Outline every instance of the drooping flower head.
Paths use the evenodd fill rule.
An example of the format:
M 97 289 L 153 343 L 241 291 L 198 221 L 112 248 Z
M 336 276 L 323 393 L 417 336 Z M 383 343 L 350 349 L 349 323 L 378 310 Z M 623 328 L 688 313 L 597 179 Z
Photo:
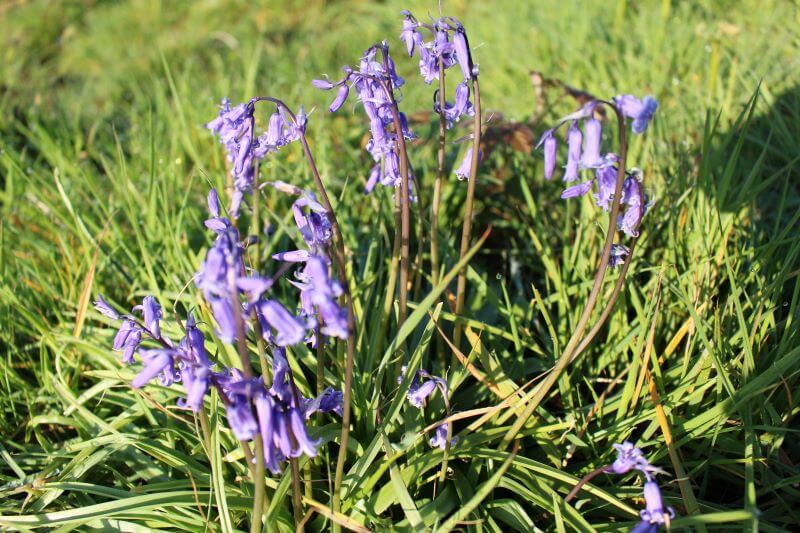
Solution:
M 466 30 L 460 21 L 452 17 L 441 17 L 429 24 L 420 23 L 409 11 L 403 11 L 403 27 L 400 36 L 405 45 L 410 57 L 418 51 L 420 75 L 427 85 L 439 79 L 440 71 L 439 64 L 445 70 L 458 65 L 462 79 L 455 91 L 455 98 L 453 102 L 445 102 L 442 109 L 438 96 L 434 96 L 434 112 L 445 117 L 447 129 L 451 128 L 464 116 L 474 116 L 474 110 L 470 98 L 471 89 L 470 81 L 478 76 L 478 69 L 473 63 Z M 425 30 L 430 34 L 431 40 L 425 41 L 420 30 Z
M 550 179 L 554 171 L 556 147 L 555 134 L 563 124 L 570 124 L 566 132 L 568 153 L 563 180 L 568 183 L 580 181 L 582 171 L 594 174 L 580 183 L 567 186 L 560 195 L 562 199 L 576 198 L 586 194 L 597 184 L 597 191 L 594 195 L 596 205 L 606 211 L 610 210 L 615 199 L 625 206 L 625 210 L 617 219 L 617 229 L 632 237 L 638 236 L 638 228 L 648 206 L 641 185 L 643 173 L 636 169 L 626 172 L 619 199 L 615 198 L 619 176 L 620 159 L 618 155 L 612 152 L 602 153 L 602 126 L 596 112 L 597 105 L 612 103 L 593 100 L 582 106 L 579 110 L 564 117 L 552 128 L 545 131 L 537 146 L 544 149 L 544 172 L 546 179 Z M 654 98 L 647 96 L 642 101 L 628 94 L 613 98 L 613 107 L 621 116 L 633 119 L 632 130 L 636 133 L 642 133 L 652 119 L 658 105 Z M 610 261 L 612 267 L 622 263 L 625 247 L 620 247 Z M 582 121 L 583 132 L 579 129 Z
M 255 185 L 256 170 L 263 160 L 265 156 L 298 139 L 305 128 L 307 118 L 302 108 L 293 120 L 287 118 L 285 109 L 280 105 L 270 117 L 266 131 L 257 136 L 255 132 L 255 105 L 259 98 L 253 98 L 232 108 L 228 98 L 222 100 L 218 117 L 206 124 L 206 128 L 219 137 L 221 143 L 225 146 L 231 166 L 231 173 L 234 179 L 234 192 L 232 196 L 230 212 L 232 217 L 236 218 L 244 195 L 250 193 Z M 212 213 L 212 219 L 219 215 Z
M 447 436 L 449 425 L 447 422 L 440 425 L 436 428 L 434 437 L 430 439 L 429 444 L 433 447 L 437 447 L 445 451 L 447 444 Z M 455 446 L 459 440 L 459 436 L 453 436 L 450 441 L 450 447 Z
M 623 94 L 613 98 L 614 103 L 626 117 L 633 119 L 632 126 L 632 131 L 637 134 L 643 133 L 651 122 L 658 107 L 658 103 L 656 99 L 651 96 L 646 96 L 641 100 L 629 94 Z
M 404 84 L 405 80 L 397 74 L 387 42 L 366 49 L 356 69 L 347 66 L 343 67 L 344 77 L 334 82 L 327 79 L 312 80 L 312 84 L 317 88 L 323 90 L 337 89 L 337 93 L 329 109 L 333 113 L 342 106 L 351 92 L 355 92 L 357 99 L 363 107 L 369 121 L 370 138 L 365 147 L 375 161 L 365 187 L 365 192 L 369 193 L 377 183 L 398 189 L 402 180 L 400 174 L 398 132 L 395 126 L 395 113 L 399 119 L 401 133 L 404 139 L 410 140 L 414 138 L 413 132 L 409 129 L 406 116 L 398 108 L 393 92 Z

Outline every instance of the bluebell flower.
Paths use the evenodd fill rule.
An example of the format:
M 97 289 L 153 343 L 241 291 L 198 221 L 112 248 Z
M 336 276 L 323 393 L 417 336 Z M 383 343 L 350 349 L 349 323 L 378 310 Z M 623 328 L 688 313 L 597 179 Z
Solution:
M 226 343 L 232 343 L 237 339 L 238 335 L 237 327 L 233 308 L 229 299 L 215 296 L 207 296 L 213 316 L 217 323 L 218 327 L 215 331 L 219 339 Z
M 651 96 L 646 96 L 641 100 L 629 94 L 624 94 L 612 98 L 618 109 L 627 117 L 633 119 L 632 126 L 632 131 L 637 134 L 641 134 L 646 130 L 658 107 L 658 103 L 656 99 Z
M 581 148 L 583 136 L 576 120 L 572 122 L 567 132 L 568 156 L 563 179 L 566 183 L 580 179 L 578 174 L 581 157 Z
M 241 441 L 248 441 L 254 438 L 259 429 L 259 425 L 253 414 L 253 407 L 251 401 L 255 391 L 264 388 L 258 380 L 241 380 L 229 383 L 226 390 L 228 401 L 226 408 L 228 423 L 237 439 Z
M 675 514 L 674 510 L 670 507 L 665 509 L 663 503 L 660 489 L 657 482 L 649 478 L 644 485 L 644 496 L 646 508 L 640 512 L 642 522 L 646 522 L 652 525 L 658 525 L 668 523 L 670 519 L 674 518 Z
M 422 45 L 422 36 L 418 30 L 419 24 L 413 17 L 409 11 L 405 10 L 400 13 L 404 15 L 403 26 L 400 36 L 401 40 L 405 43 L 409 57 L 413 56 L 415 48 Z
M 622 201 L 626 207 L 624 214 L 618 218 L 617 223 L 618 228 L 628 235 L 633 237 L 638 236 L 638 227 L 645 212 L 645 200 L 640 182 L 635 175 L 630 175 L 624 180 L 622 195 Z
M 465 153 L 459 165 L 455 168 L 454 172 L 459 180 L 468 180 L 470 175 L 472 158 L 473 148 L 470 146 Z M 480 164 L 482 157 L 482 151 L 479 151 L 478 158 L 478 164 Z
M 315 412 L 331 413 L 335 413 L 342 417 L 343 413 L 343 393 L 328 386 L 316 399 L 306 399 L 305 403 L 304 412 L 306 419 L 310 418 Z
M 262 325 L 263 332 L 266 338 L 281 347 L 300 343 L 304 341 L 306 337 L 306 328 L 303 323 L 286 310 L 286 308 L 278 302 L 273 300 L 263 300 L 256 304 L 256 310 L 257 316 Z M 272 335 L 271 330 L 275 330 L 275 335 Z
M 422 409 L 425 400 L 434 393 L 438 387 L 443 396 L 447 397 L 448 391 L 447 382 L 442 378 L 435 376 L 420 368 L 413 376 L 407 392 L 406 396 L 410 403 L 416 407 Z M 402 382 L 402 375 L 398 377 L 398 382 Z M 402 373 L 404 374 L 407 368 L 403 366 Z
M 553 134 L 554 130 L 549 128 L 542 136 L 536 146 L 537 149 L 542 146 L 544 147 L 544 176 L 548 181 L 552 178 L 555 168 L 556 163 L 557 141 Z
M 626 246 L 614 243 L 612 246 L 610 253 L 608 267 L 611 268 L 616 268 L 622 265 L 630 254 L 630 250 Z
M 596 205 L 607 211 L 610 209 L 616 189 L 617 175 L 617 169 L 614 165 L 618 159 L 615 154 L 609 154 L 606 159 L 607 161 L 613 157 L 609 164 L 606 164 L 598 168 L 595 173 L 598 188 L 598 192 L 594 195 L 596 200 Z
M 434 437 L 430 439 L 429 443 L 433 447 L 437 447 L 443 450 L 447 449 L 446 448 L 447 442 L 447 435 L 449 423 L 445 423 L 440 425 L 436 428 Z M 450 447 L 455 446 L 459 440 L 459 436 L 453 436 L 450 441 Z
M 572 198 L 581 196 L 587 193 L 591 188 L 594 180 L 590 180 L 579 184 L 568 187 L 562 193 L 560 198 L 564 199 Z
M 130 319 L 124 319 L 117 333 L 113 342 L 113 350 L 121 350 L 126 344 L 127 339 L 130 334 L 134 331 L 138 329 L 138 327 L 134 321 Z
M 463 26 L 459 24 L 455 29 L 453 38 L 453 42 L 456 58 L 463 75 L 465 81 L 471 79 L 474 74 L 472 68 L 469 47 L 467 41 L 466 32 Z
M 115 320 L 120 319 L 120 316 L 102 296 L 103 295 L 98 295 L 94 303 L 94 307 L 102 314 L 108 318 Z
M 144 297 L 143 302 L 140 306 L 134 307 L 134 310 L 142 310 L 144 325 L 155 338 L 161 338 L 160 327 L 160 320 L 163 315 L 161 307 L 154 297 L 148 295 Z
M 174 367 L 174 350 L 168 349 L 156 349 L 152 350 L 144 350 L 141 354 L 144 366 L 138 375 L 132 380 L 131 385 L 135 388 L 140 388 L 155 377 L 160 375 L 162 385 L 169 386 L 175 381 L 176 377 Z
M 584 123 L 584 128 L 583 151 L 581 165 L 584 168 L 593 168 L 601 164 L 603 159 L 600 154 L 602 130 L 600 122 L 595 117 L 590 117 Z

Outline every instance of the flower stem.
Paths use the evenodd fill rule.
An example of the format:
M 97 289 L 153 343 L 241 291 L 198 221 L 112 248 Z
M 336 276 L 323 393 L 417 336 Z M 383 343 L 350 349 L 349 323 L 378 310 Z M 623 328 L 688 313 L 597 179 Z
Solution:
M 439 241 L 438 237 L 439 215 L 442 187 L 445 170 L 445 152 L 446 130 L 446 121 L 443 111 L 446 103 L 445 94 L 445 71 L 443 61 L 440 57 L 439 62 L 439 85 L 438 98 L 440 111 L 439 116 L 438 159 L 437 173 L 434 184 L 431 209 L 430 244 L 432 279 L 432 286 L 437 286 L 439 282 L 439 272 L 440 268 L 439 259 Z
M 638 236 L 632 239 L 629 250 L 629 254 L 622 266 L 618 277 L 611 295 L 601 313 L 600 317 L 575 350 L 570 359 L 570 363 L 576 359 L 588 346 L 602 327 L 613 309 L 615 303 L 620 293 L 630 265 L 638 238 Z
M 577 494 L 584 485 L 602 473 L 606 472 L 609 468 L 607 466 L 603 466 L 596 469 L 588 474 L 577 483 L 570 492 L 564 499 L 565 503 L 569 503 Z
M 475 193 L 477 170 L 480 157 L 481 127 L 481 105 L 478 79 L 476 75 L 472 80 L 474 99 L 473 143 L 471 164 L 465 204 L 461 240 L 460 259 L 464 257 L 469 250 L 471 238 L 473 207 Z M 458 276 L 455 309 L 456 321 L 453 341 L 455 346 L 459 348 L 463 328 L 463 324 L 460 320 L 460 316 L 463 311 L 466 288 L 466 278 L 467 264 L 461 270 Z M 453 354 L 453 367 L 459 362 Z
M 612 247 L 616 233 L 617 221 L 620 211 L 623 185 L 626 174 L 627 144 L 626 119 L 614 105 L 608 102 L 600 101 L 615 111 L 618 123 L 620 152 L 619 165 L 615 187 L 615 191 L 609 217 L 609 223 L 605 243 L 598 268 L 590 294 L 578 322 L 564 350 L 550 373 L 535 390 L 525 409 L 505 435 L 503 441 L 506 445 L 516 436 L 559 378 L 561 374 L 572 359 L 593 311 L 599 295 L 608 264 Z M 629 253 L 628 262 L 631 257 Z

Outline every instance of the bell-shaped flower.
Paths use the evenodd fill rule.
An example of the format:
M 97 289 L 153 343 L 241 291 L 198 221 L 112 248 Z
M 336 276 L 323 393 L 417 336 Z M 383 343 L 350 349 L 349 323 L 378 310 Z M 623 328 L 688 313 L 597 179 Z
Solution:
M 644 485 L 644 496 L 646 508 L 640 512 L 641 520 L 654 524 L 663 524 L 675 516 L 674 510 L 670 507 L 665 509 L 663 504 L 661 492 L 657 482 L 653 480 L 647 480 Z
M 97 298 L 93 304 L 96 310 L 108 318 L 115 320 L 120 319 L 120 316 L 102 296 L 103 295 L 98 295 Z
M 601 123 L 595 117 L 590 117 L 584 122 L 584 127 L 583 151 L 581 165 L 584 168 L 593 168 L 600 165 L 603 160 L 600 153 L 601 144 L 602 128 Z
M 449 423 L 445 423 L 438 426 L 435 431 L 434 437 L 429 440 L 430 445 L 433 447 L 437 447 L 445 451 L 447 444 L 447 436 L 449 425 Z M 450 441 L 450 446 L 451 448 L 457 444 L 459 437 L 457 436 L 453 436 Z
M 174 350 L 167 349 L 144 350 L 141 355 L 144 365 L 144 367 L 136 377 L 132 380 L 131 385 L 135 388 L 140 388 L 155 377 L 161 374 L 161 381 L 162 385 L 168 386 L 175 380 L 174 361 Z
M 566 182 L 571 182 L 579 179 L 579 169 L 581 157 L 581 148 L 583 136 L 576 120 L 572 122 L 567 132 L 568 157 L 563 180 Z
M 585 195 L 592 187 L 593 180 L 589 180 L 580 184 L 568 187 L 562 192 L 561 197 L 563 199 L 573 198 Z
M 658 103 L 656 99 L 651 96 L 646 96 L 641 100 L 629 94 L 624 94 L 613 98 L 613 100 L 618 109 L 627 117 L 633 119 L 632 127 L 632 131 L 637 134 L 641 134 L 646 130 L 658 107 Z

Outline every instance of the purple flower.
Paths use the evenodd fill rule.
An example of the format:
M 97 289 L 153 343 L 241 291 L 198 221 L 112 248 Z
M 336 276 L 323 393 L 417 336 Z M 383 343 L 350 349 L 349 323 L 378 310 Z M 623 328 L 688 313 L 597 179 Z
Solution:
M 347 83 L 343 83 L 339 88 L 337 92 L 337 95 L 330 105 L 329 108 L 329 112 L 333 113 L 334 112 L 341 108 L 341 107 L 346 101 L 348 97 L 349 93 L 349 87 Z
M 605 470 L 610 473 L 625 474 L 635 469 L 643 473 L 647 479 L 651 479 L 654 473 L 663 473 L 663 471 L 657 467 L 650 464 L 644 456 L 642 450 L 629 441 L 626 441 L 621 444 L 612 445 L 617 452 L 617 457 L 613 463 Z
M 162 385 L 166 386 L 170 385 L 175 381 L 174 362 L 174 351 L 169 349 L 144 350 L 141 355 L 145 366 L 137 376 L 131 382 L 132 387 L 136 388 L 140 388 L 148 382 L 160 374 Z
M 598 192 L 594 195 L 596 200 L 596 205 L 607 211 L 609 210 L 616 190 L 617 174 L 617 169 L 612 163 L 598 168 L 595 173 L 598 188 Z M 618 159 L 613 153 L 608 155 L 607 160 L 613 156 L 614 163 Z
M 545 132 L 538 144 L 537 148 L 543 145 L 544 149 L 544 174 L 546 179 L 550 180 L 553 175 L 556 163 L 557 142 L 553 134 L 554 130 L 550 129 Z
M 654 524 L 663 524 L 675 516 L 674 510 L 670 507 L 665 510 L 663 505 L 661 493 L 658 484 L 653 480 L 648 480 L 644 486 L 644 496 L 646 508 L 640 512 L 641 520 Z
M 327 79 L 312 79 L 312 85 L 316 88 L 322 90 L 328 90 L 332 89 L 335 85 Z
M 209 212 L 212 217 L 219 217 L 220 211 L 220 207 L 218 195 L 216 189 L 212 188 L 209 192 L 207 196 L 207 203 Z
M 658 529 L 658 524 L 651 524 L 649 521 L 643 520 L 631 529 L 630 533 L 657 533 Z
M 469 49 L 465 29 L 459 24 L 454 32 L 453 43 L 458 64 L 462 72 L 465 81 L 471 79 L 473 75 Z
M 625 180 L 623 186 L 622 201 L 626 206 L 625 214 L 618 218 L 617 224 L 618 229 L 633 237 L 638 236 L 638 227 L 645 212 L 645 200 L 639 180 L 633 175 L 629 175 Z
M 436 383 L 432 379 L 421 384 L 412 382 L 412 384 L 407 393 L 407 398 L 412 405 L 421 409 L 425 400 L 436 390 Z
M 217 335 L 222 342 L 229 343 L 233 343 L 237 336 L 237 328 L 233 309 L 229 300 L 224 298 L 215 297 L 208 298 L 211 307 L 212 313 L 219 327 L 216 331 Z
M 253 414 L 252 406 L 248 395 L 243 390 L 239 390 L 229 395 L 231 401 L 227 406 L 227 414 L 228 422 L 236 438 L 241 441 L 248 441 L 252 439 L 259 430 L 259 426 Z
M 141 330 L 138 328 L 132 331 L 125 341 L 122 359 L 126 364 L 134 364 L 134 356 L 141 342 L 142 334 Z
M 310 418 L 315 412 L 324 412 L 322 413 L 332 412 L 342 416 L 343 412 L 343 393 L 332 388 L 328 387 L 316 398 L 312 400 L 308 399 L 305 401 L 304 412 L 306 419 Z
M 565 173 L 563 179 L 566 183 L 580 179 L 578 174 L 581 156 L 581 147 L 583 137 L 577 122 L 573 120 L 567 132 L 568 156 Z
M 624 474 L 629 472 L 634 469 L 639 469 L 648 464 L 641 449 L 637 447 L 629 441 L 626 441 L 621 444 L 612 445 L 617 452 L 617 457 L 610 467 L 610 471 L 616 474 Z
M 600 122 L 592 116 L 584 122 L 584 137 L 583 152 L 581 164 L 582 168 L 593 168 L 600 165 L 603 160 L 600 154 L 600 150 L 602 129 Z
M 622 245 L 614 243 L 612 246 L 610 253 L 609 262 L 608 264 L 609 268 L 616 268 L 622 265 L 625 261 L 630 253 L 630 250 L 626 247 Z
M 219 114 L 217 118 L 206 124 L 207 128 L 219 136 L 220 141 L 225 147 L 228 153 L 228 159 L 232 164 L 232 173 L 236 189 L 239 194 L 234 197 L 231 210 L 234 214 L 238 212 L 238 204 L 241 199 L 241 194 L 252 189 L 255 176 L 254 162 L 258 163 L 258 158 L 254 158 L 254 147 L 258 143 L 254 143 L 254 105 L 250 103 L 243 103 L 231 108 L 229 99 L 223 99 Z
M 257 308 L 257 315 L 266 336 L 271 328 L 275 330 L 276 336 L 271 339 L 276 344 L 281 347 L 301 343 L 305 339 L 306 333 L 306 329 L 303 324 L 287 311 L 285 307 L 278 302 L 273 300 L 265 300 L 258 303 Z
M 585 194 L 590 190 L 592 186 L 593 180 L 591 180 L 566 188 L 562 193 L 560 198 L 564 199 L 572 198 L 581 196 Z
M 405 10 L 401 12 L 404 15 L 403 28 L 400 35 L 401 40 L 405 43 L 409 57 L 413 56 L 415 47 L 422 45 L 422 37 L 418 30 L 419 24 L 413 17 L 409 11 Z
M 145 296 L 142 305 L 137 307 L 142 309 L 143 313 L 143 318 L 145 326 L 153 336 L 155 338 L 161 338 L 159 322 L 163 315 L 161 307 L 155 299 L 151 296 Z
M 190 313 L 186 321 L 186 326 L 185 335 L 180 344 L 181 347 L 189 359 L 205 366 L 210 366 L 205 347 L 205 339 L 203 333 L 197 328 L 196 321 Z
M 459 121 L 462 115 L 474 116 L 474 105 L 469 101 L 470 89 L 466 82 L 462 82 L 456 87 L 454 103 L 446 102 L 444 111 L 441 110 L 437 97 L 434 103 L 434 111 L 440 114 L 444 114 L 446 121 L 446 126 L 449 130 Z
M 447 382 L 442 378 L 435 376 L 424 370 L 420 369 L 414 374 L 408 390 L 406 396 L 410 403 L 416 407 L 422 409 L 424 401 L 438 388 L 445 397 L 448 393 Z M 402 375 L 398 378 L 398 382 L 402 382 Z M 407 367 L 403 367 L 402 372 L 405 373 Z
M 122 359 L 125 364 L 132 364 L 135 362 L 134 357 L 135 353 L 138 349 L 142 339 L 142 334 L 141 329 L 132 319 L 125 319 L 121 325 L 114 339 L 112 347 L 115 351 L 123 351 Z
M 347 338 L 349 329 L 345 310 L 337 304 L 336 299 L 341 293 L 341 288 L 336 282 L 329 280 L 327 262 L 318 256 L 311 256 L 306 263 L 305 267 L 300 275 L 302 283 L 302 289 L 311 304 L 315 307 L 322 321 L 321 332 L 326 335 L 341 338 Z
M 643 133 L 652 119 L 658 107 L 658 101 L 651 96 L 646 96 L 641 100 L 629 94 L 624 94 L 613 98 L 614 103 L 625 116 L 633 119 L 632 127 L 632 131 L 637 134 Z
M 445 423 L 440 425 L 436 428 L 434 437 L 430 439 L 429 443 L 433 447 L 437 447 L 443 450 L 447 449 L 446 448 L 448 427 L 449 427 L 449 423 Z M 453 436 L 450 441 L 450 446 L 452 447 L 456 445 L 459 439 L 459 436 Z
M 257 275 L 246 277 L 237 277 L 235 283 L 237 289 L 242 291 L 248 295 L 248 302 L 253 303 L 260 299 L 261 295 L 267 291 L 272 287 L 273 283 L 272 279 L 267 279 Z
M 291 251 L 281 252 L 272 255 L 275 260 L 293 263 L 301 263 L 307 261 L 311 255 L 309 251 L 305 250 L 295 250 Z
M 187 398 L 182 404 L 195 412 L 199 412 L 203 405 L 204 398 L 209 389 L 211 380 L 211 371 L 209 367 L 201 365 L 194 365 L 188 362 L 182 362 L 180 366 L 180 371 L 181 381 L 186 391 Z
M 468 180 L 470 175 L 472 159 L 473 149 L 472 147 L 469 147 L 465 153 L 463 158 L 458 166 L 454 171 L 459 180 Z M 478 158 L 479 165 L 482 158 L 482 153 L 483 152 L 479 151 Z
M 128 338 L 130 334 L 134 331 L 138 329 L 135 322 L 130 319 L 125 319 L 121 325 L 117 333 L 113 342 L 113 350 L 121 350 L 126 344 Z
M 116 320 L 120 319 L 120 316 L 102 296 L 98 294 L 96 301 L 94 302 L 94 306 L 98 312 L 111 319 Z

